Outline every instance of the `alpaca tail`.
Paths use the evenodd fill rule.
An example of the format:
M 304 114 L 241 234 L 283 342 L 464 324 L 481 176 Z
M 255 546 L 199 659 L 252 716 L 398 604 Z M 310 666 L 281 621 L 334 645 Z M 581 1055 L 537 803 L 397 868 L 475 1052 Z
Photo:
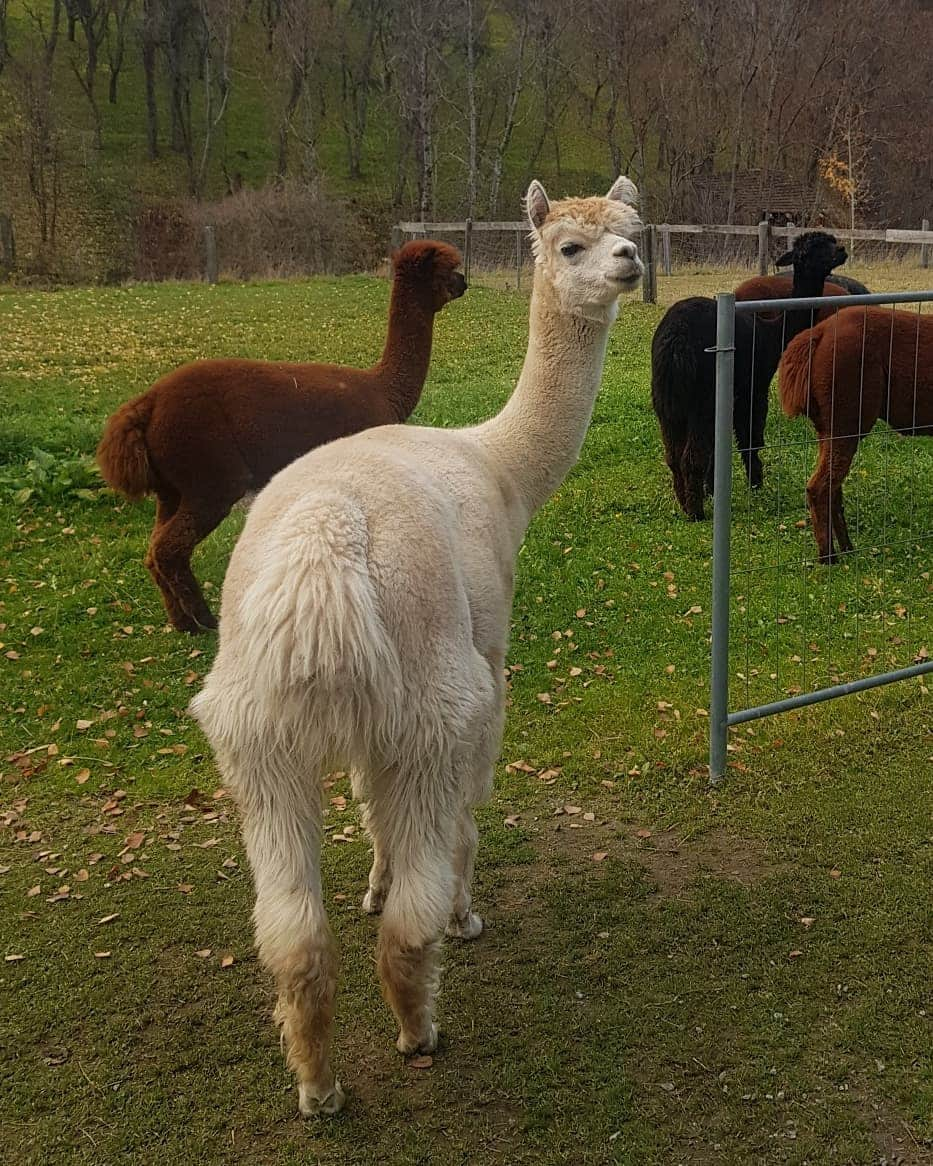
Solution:
M 284 737 L 311 762 L 351 765 L 361 746 L 369 753 L 392 740 L 402 708 L 402 677 L 398 654 L 384 624 L 368 562 L 369 539 L 365 515 L 359 507 L 339 495 L 318 493 L 297 502 L 265 537 L 259 571 L 240 596 L 234 612 L 221 623 L 221 645 L 215 665 L 191 708 L 213 744 L 236 748 L 237 744 Z
M 652 376 L 652 403 L 663 431 L 674 437 L 688 431 L 697 405 L 696 394 L 700 379 L 695 342 L 679 318 L 668 315 L 656 331 L 651 352 Z
M 782 409 L 787 416 L 810 415 L 811 407 L 811 382 L 813 362 L 819 343 L 819 333 L 809 329 L 800 333 L 791 340 L 784 352 L 779 365 L 779 387 Z
M 145 434 L 151 413 L 151 407 L 145 395 L 124 404 L 107 421 L 96 455 L 102 475 L 109 486 L 132 499 L 139 499 L 155 490 L 156 482 L 145 441 Z

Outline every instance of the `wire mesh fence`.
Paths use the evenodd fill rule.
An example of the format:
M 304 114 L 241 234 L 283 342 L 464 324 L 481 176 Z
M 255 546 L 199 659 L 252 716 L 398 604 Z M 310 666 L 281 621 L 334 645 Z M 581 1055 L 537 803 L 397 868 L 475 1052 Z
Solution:
M 711 778 L 721 778 L 731 749 L 729 734 L 747 721 L 933 670 L 933 322 L 933 291 L 883 295 L 736 304 L 731 294 L 718 296 L 716 450 L 714 460 L 714 559 L 710 751 Z M 779 328 L 788 340 L 788 308 L 819 307 L 822 321 L 798 334 L 785 350 L 779 373 L 781 401 L 793 421 L 771 408 L 764 436 L 764 483 L 753 492 L 732 466 L 732 404 L 751 387 L 733 379 L 736 315 L 751 315 L 753 344 L 765 328 Z M 735 435 L 745 452 L 755 447 L 750 435 Z

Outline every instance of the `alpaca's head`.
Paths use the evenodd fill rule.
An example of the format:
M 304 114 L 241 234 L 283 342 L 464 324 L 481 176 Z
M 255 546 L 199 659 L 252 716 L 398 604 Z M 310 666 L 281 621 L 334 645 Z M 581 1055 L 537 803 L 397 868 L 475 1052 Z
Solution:
M 438 312 L 450 301 L 463 295 L 467 289 L 465 277 L 458 269 L 463 261 L 459 252 L 454 246 L 435 240 L 416 240 L 404 244 L 393 256 L 393 266 L 396 280 L 402 282 L 420 297 L 424 296 L 431 311 Z
M 775 261 L 777 267 L 793 266 L 795 270 L 817 277 L 825 277 L 831 271 L 845 262 L 848 257 L 844 246 L 840 244 L 833 235 L 821 231 L 805 232 L 797 237 L 792 248 Z
M 638 286 L 644 269 L 632 237 L 640 234 L 642 224 L 636 209 L 637 189 L 627 177 L 619 177 L 604 197 L 569 198 L 551 203 L 542 185 L 536 180 L 531 183 L 526 196 L 526 209 L 532 229 L 532 246 L 537 266 L 544 274 L 556 293 L 563 311 L 597 320 L 612 319 L 617 312 L 617 296 Z

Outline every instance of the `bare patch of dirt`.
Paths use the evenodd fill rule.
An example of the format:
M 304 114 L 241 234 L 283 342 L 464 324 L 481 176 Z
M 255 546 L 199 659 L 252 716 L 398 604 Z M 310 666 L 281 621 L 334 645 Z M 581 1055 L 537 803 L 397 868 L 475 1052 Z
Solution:
M 644 867 L 657 887 L 656 894 L 664 898 L 679 895 L 698 878 L 707 877 L 731 880 L 750 887 L 766 878 L 787 869 L 787 864 L 772 862 L 762 841 L 733 836 L 722 827 L 683 842 L 674 831 L 661 832 L 641 841 L 629 853 Z

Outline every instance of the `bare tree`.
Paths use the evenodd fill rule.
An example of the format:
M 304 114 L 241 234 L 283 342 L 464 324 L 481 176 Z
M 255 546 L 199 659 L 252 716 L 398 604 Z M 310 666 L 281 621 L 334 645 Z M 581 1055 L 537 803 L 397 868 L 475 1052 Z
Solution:
M 324 9 L 308 0 L 279 0 L 279 7 L 274 29 L 273 51 L 286 68 L 287 88 L 279 122 L 276 176 L 279 182 L 284 181 L 289 171 L 289 145 L 292 138 L 297 138 L 302 148 L 302 175 L 309 179 L 316 171 L 316 120 L 309 82 L 312 70 L 317 62 L 319 38 L 323 38 L 327 14 Z
M 106 33 L 109 73 L 108 99 L 110 104 L 117 104 L 118 79 L 124 64 L 127 29 L 130 11 L 133 0 L 108 0 L 111 18 L 107 25 Z
M 85 41 L 83 61 L 73 53 L 69 58 L 69 63 L 88 101 L 93 119 L 95 147 L 101 149 L 102 128 L 101 116 L 96 96 L 96 81 L 100 50 L 107 36 L 111 0 L 66 0 L 69 23 L 69 40 L 74 42 L 74 22 L 80 26 Z
M 62 0 L 51 0 L 51 10 L 43 12 L 27 3 L 22 6 L 26 17 L 27 40 L 11 67 L 13 96 L 16 108 L 12 137 L 22 159 L 34 208 L 42 258 L 46 259 L 55 247 L 61 176 L 61 145 L 53 107 L 54 85 L 54 63 L 59 39 L 63 9 Z
M 7 18 L 8 10 L 8 0 L 0 0 L 0 73 L 2 73 L 4 67 L 10 56 L 10 52 L 8 38 L 8 22 Z
M 224 124 L 231 88 L 230 58 L 234 25 L 238 12 L 239 0 L 197 0 L 203 31 L 201 74 L 203 96 L 202 139 L 199 164 L 191 186 L 199 196 L 204 189 L 216 130 Z
M 368 121 L 369 105 L 375 81 L 375 67 L 387 16 L 388 0 L 350 0 L 346 10 L 337 19 L 341 93 L 340 114 L 346 146 L 349 178 L 361 179 L 364 147 Z
M 413 153 L 415 165 L 416 205 L 422 219 L 430 218 L 435 202 L 435 119 L 440 94 L 450 6 L 445 0 L 412 0 L 396 8 L 392 31 L 392 70 L 401 116 L 401 140 L 398 152 L 398 170 L 395 197 L 400 202 L 408 156 Z
M 505 100 L 505 112 L 493 151 L 487 203 L 490 216 L 494 218 L 497 213 L 505 155 L 510 145 L 517 121 L 519 100 L 525 87 L 527 72 L 526 51 L 529 39 L 530 19 L 529 5 L 520 2 L 516 13 L 512 14 L 514 33 L 512 40 L 512 57 L 507 67 L 502 70 L 502 75 L 511 79 Z
M 149 159 L 154 160 L 158 155 L 158 114 L 156 94 L 156 75 L 162 23 L 162 12 L 160 0 L 142 0 L 142 13 L 139 28 L 139 34 L 143 66 L 146 107 L 146 136 Z

